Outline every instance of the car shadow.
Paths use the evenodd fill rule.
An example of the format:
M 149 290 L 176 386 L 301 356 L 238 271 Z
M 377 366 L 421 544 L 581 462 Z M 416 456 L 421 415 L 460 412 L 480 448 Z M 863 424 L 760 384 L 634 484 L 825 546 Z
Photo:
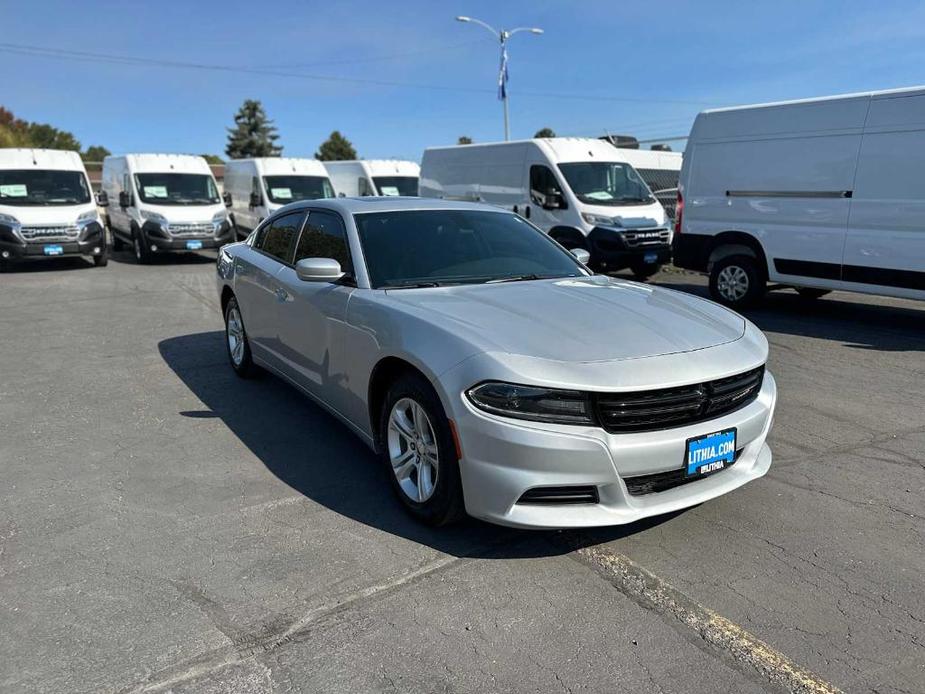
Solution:
M 615 540 L 663 523 L 680 514 L 672 514 L 629 525 L 598 529 L 591 533 L 518 530 L 496 526 L 471 519 L 447 527 L 433 528 L 422 525 L 407 514 L 393 494 L 386 471 L 371 450 L 342 423 L 287 384 L 272 375 L 246 380 L 236 377 L 227 363 L 223 331 L 213 331 L 173 337 L 159 343 L 160 356 L 199 400 L 205 405 L 205 409 L 180 411 L 176 415 L 196 419 L 219 419 L 240 439 L 271 473 L 297 492 L 339 514 L 369 526 L 431 547 L 457 557 L 482 557 L 527 558 L 562 554 L 581 546 Z
M 760 305 L 742 313 L 764 331 L 836 341 L 854 349 L 884 351 L 925 351 L 925 310 L 916 308 L 912 301 L 909 305 L 875 304 L 851 300 L 852 295 L 839 292 L 814 300 L 804 299 L 791 289 L 770 291 Z M 709 299 L 709 293 L 706 286 L 688 282 L 667 281 L 660 278 L 657 285 L 697 295 Z

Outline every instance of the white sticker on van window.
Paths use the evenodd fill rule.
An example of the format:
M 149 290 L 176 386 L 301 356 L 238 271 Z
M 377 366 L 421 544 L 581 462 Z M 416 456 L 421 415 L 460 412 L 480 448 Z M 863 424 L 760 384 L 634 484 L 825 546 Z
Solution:
M 271 188 L 271 197 L 279 199 L 292 199 L 292 193 L 290 188 Z
M 394 186 L 382 186 L 380 189 L 382 196 L 399 196 L 400 194 L 399 189 Z
M 610 200 L 614 198 L 609 192 L 605 191 L 596 191 L 594 192 L 587 193 L 583 196 L 595 200 Z
M 166 186 L 145 186 L 144 191 L 145 197 L 156 198 L 167 198 L 168 196 L 167 190 Z
M 7 197 L 26 197 L 28 194 L 26 184 L 8 184 L 6 185 L 0 185 L 0 195 Z

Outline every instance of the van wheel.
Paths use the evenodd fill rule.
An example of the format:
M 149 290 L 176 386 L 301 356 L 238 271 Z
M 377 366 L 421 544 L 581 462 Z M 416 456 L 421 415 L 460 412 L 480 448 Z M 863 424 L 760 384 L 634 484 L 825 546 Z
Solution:
M 123 240 L 112 230 L 110 230 L 111 237 L 112 241 L 112 250 L 118 252 L 124 250 L 125 244 Z
M 642 282 L 647 280 L 658 272 L 661 266 L 656 263 L 636 263 L 630 268 L 635 280 Z
M 95 267 L 106 267 L 108 264 L 108 251 L 104 250 L 101 254 L 93 257 L 93 262 Z
M 133 245 L 133 253 L 138 264 L 149 264 L 151 260 L 151 255 L 144 242 L 142 233 L 140 229 L 134 228 L 132 233 Z
M 714 264 L 711 271 L 709 285 L 712 298 L 718 302 L 735 309 L 746 308 L 755 304 L 763 297 L 766 291 L 766 283 L 756 260 L 748 255 L 733 255 L 721 259 Z
M 797 287 L 796 290 L 800 297 L 807 300 L 816 300 L 832 292 L 829 290 L 805 287 Z
M 379 453 L 394 491 L 410 514 L 420 521 L 433 526 L 440 526 L 460 519 L 465 515 L 457 452 L 450 426 L 440 401 L 429 382 L 421 376 L 414 374 L 400 376 L 389 388 L 380 416 L 379 429 Z

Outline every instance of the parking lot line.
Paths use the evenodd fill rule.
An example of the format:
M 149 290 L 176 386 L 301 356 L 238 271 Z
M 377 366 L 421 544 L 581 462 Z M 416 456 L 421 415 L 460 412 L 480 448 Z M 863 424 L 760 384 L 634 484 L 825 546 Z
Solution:
M 771 683 L 798 694 L 838 694 L 841 690 L 793 662 L 789 658 L 728 619 L 695 601 L 675 588 L 669 583 L 623 555 L 604 546 L 595 546 L 593 541 L 584 541 L 578 533 L 562 534 L 575 548 L 572 554 L 576 559 L 590 566 L 623 593 L 641 605 L 671 616 L 701 637 L 705 642 L 726 652 L 735 660 L 751 667 Z

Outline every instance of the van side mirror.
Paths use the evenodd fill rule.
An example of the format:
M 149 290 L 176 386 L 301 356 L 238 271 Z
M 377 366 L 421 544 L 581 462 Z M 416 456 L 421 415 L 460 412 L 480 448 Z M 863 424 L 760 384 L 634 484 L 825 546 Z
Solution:
M 252 208 L 261 206 L 262 202 L 262 197 L 260 193 L 256 192 L 251 192 L 249 200 L 249 206 Z
M 591 257 L 589 251 L 583 248 L 577 248 L 571 249 L 571 253 L 580 264 L 587 265 L 589 262 Z
M 230 193 L 228 192 L 224 192 L 222 198 L 225 206 L 230 208 L 232 205 L 232 197 Z
M 119 206 L 122 208 L 127 208 L 132 206 L 132 197 L 130 192 L 126 191 L 121 191 L 119 194 Z
M 99 207 L 109 207 L 109 202 L 108 195 L 106 191 L 100 191 L 96 196 L 96 202 Z
M 555 189 L 547 189 L 542 205 L 543 208 L 548 210 L 563 209 L 563 200 L 561 192 Z
M 330 258 L 304 258 L 296 263 L 295 269 L 297 275 L 300 280 L 308 282 L 325 282 L 332 283 L 337 281 L 342 278 L 344 274 L 338 261 Z

